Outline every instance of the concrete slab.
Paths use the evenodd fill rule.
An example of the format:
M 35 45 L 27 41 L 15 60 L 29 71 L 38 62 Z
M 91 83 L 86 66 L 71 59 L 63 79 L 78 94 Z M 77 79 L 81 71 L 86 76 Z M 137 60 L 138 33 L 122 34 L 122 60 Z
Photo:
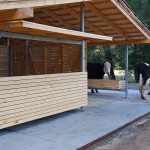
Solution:
M 150 96 L 147 96 L 149 100 L 145 101 L 140 100 L 140 95 L 138 91 L 134 90 L 129 90 L 129 98 L 126 99 L 124 96 L 124 93 L 116 91 L 106 91 L 102 90 L 97 94 L 93 94 L 89 93 L 89 105 L 82 110 L 78 109 L 52 116 L 13 127 L 5 129 L 0 131 L 0 150 L 51 150 L 49 149 L 56 150 L 74 150 L 109 132 L 138 117 L 150 111 Z

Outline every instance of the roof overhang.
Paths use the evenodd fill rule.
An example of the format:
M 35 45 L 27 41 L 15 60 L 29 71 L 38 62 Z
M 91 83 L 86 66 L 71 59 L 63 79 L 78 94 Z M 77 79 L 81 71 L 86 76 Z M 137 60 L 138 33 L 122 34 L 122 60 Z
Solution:
M 141 21 L 124 1 L 125 0 L 0 0 L 0 15 L 4 15 L 4 9 L 6 14 L 9 12 L 12 17 L 10 9 L 17 9 L 14 11 L 18 11 L 17 8 L 32 7 L 34 8 L 34 17 L 25 20 L 32 22 L 37 23 L 43 28 L 45 24 L 52 29 L 52 25 L 53 26 L 61 28 L 66 28 L 71 30 L 68 34 L 77 32 L 72 30 L 80 30 L 81 20 L 81 6 L 80 2 L 85 2 L 85 32 L 82 37 L 78 35 L 66 35 L 66 33 L 49 33 L 52 31 L 43 31 L 43 29 L 37 29 L 34 24 L 35 29 L 32 27 L 27 27 L 25 21 L 23 26 L 14 28 L 10 27 L 8 31 L 20 33 L 24 33 L 36 35 L 52 36 L 70 38 L 75 40 L 84 39 L 89 41 L 89 45 L 114 44 L 119 44 L 142 43 L 149 43 L 150 36 L 150 32 L 147 26 Z M 22 16 L 14 15 L 12 19 L 11 18 L 8 20 L 14 20 L 27 18 L 32 16 L 32 13 L 24 16 L 24 11 L 22 8 Z M 103 36 L 109 37 L 113 37 L 113 41 L 110 42 L 108 39 L 99 39 Z M 94 36 L 89 37 L 89 33 L 96 35 L 94 39 Z M 1 27 L 1 29 L 5 31 L 5 28 Z M 98 35 L 102 35 L 102 36 L 98 37 Z M 39 24 L 44 24 L 43 26 Z
M 126 3 L 122 0 L 93 0 L 85 2 L 85 32 L 98 34 L 113 37 L 113 42 L 108 42 L 95 40 L 94 42 L 92 40 L 92 45 L 93 45 L 95 41 L 95 46 L 96 44 L 100 45 L 106 43 L 104 44 L 117 43 L 115 44 L 122 43 L 127 44 L 140 42 L 141 43 L 149 42 L 150 36 L 150 32 L 148 28 L 135 14 Z M 73 3 L 75 4 L 70 4 L 52 7 L 39 8 L 35 9 L 35 16 L 33 20 L 29 19 L 31 21 L 32 21 L 40 23 L 44 22 L 44 24 L 46 24 L 65 28 L 78 30 L 80 29 L 81 5 L 78 3 Z
M 47 37 L 51 37 L 60 38 L 76 40 L 84 40 L 88 41 L 101 40 L 112 41 L 113 38 L 111 37 L 100 35 L 98 35 L 90 33 L 81 32 L 72 30 L 64 29 L 56 27 L 44 25 L 36 23 L 29 22 L 25 21 L 13 21 L 5 23 L 0 23 L 0 30 L 6 30 L 10 32 L 21 33 L 36 35 L 39 35 Z

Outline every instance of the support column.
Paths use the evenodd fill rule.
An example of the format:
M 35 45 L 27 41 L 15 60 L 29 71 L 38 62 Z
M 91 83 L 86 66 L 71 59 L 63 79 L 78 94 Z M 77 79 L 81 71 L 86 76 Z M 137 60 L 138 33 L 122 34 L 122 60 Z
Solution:
M 11 53 L 10 40 L 8 37 L 7 40 L 8 53 L 9 57 L 8 55 L 8 75 L 11 76 L 11 64 L 12 66 L 11 61 Z
M 29 43 L 27 39 L 25 45 L 26 53 L 26 76 L 28 76 L 28 66 L 29 62 L 28 64 L 29 60 L 27 59 L 29 59 L 28 55 L 29 57 Z
M 128 95 L 128 45 L 126 45 L 126 49 L 125 60 L 125 96 L 127 99 Z
M 84 72 L 85 68 L 85 61 L 84 63 L 85 59 L 85 44 L 83 39 L 81 46 L 81 52 L 82 50 L 81 57 L 81 71 Z M 84 32 L 84 9 L 85 5 L 84 7 L 84 2 L 82 2 L 81 5 L 81 31 Z

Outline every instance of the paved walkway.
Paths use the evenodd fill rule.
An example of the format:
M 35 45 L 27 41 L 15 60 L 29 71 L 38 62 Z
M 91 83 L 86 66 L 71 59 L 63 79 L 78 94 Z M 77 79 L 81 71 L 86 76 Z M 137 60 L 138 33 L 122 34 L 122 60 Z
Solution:
M 32 122 L 2 130 L 0 130 L 0 150 L 75 150 L 80 147 L 103 135 L 134 119 L 150 111 L 150 96 L 147 96 L 149 100 L 145 101 L 140 100 L 139 96 L 139 92 L 135 90 L 130 90 L 128 99 L 124 98 L 124 93 L 115 91 L 101 91 L 97 94 L 93 94 L 89 93 L 89 105 L 82 111 L 79 109 L 73 110 L 68 112 L 38 120 Z

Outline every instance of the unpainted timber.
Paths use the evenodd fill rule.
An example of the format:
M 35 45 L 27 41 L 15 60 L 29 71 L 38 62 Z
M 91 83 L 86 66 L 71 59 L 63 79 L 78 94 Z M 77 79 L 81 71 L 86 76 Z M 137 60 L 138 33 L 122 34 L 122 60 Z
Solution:
M 27 18 L 30 18 L 34 16 L 34 13 L 33 8 L 24 8 L 20 9 L 8 10 L 0 11 L 0 22 L 5 21 L 20 20 Z
M 83 2 L 88 1 L 92 1 L 90 0 L 10 0 L 12 1 L 8 0 L 1 0 L 0 3 L 0 10 L 16 9 L 21 8 L 31 7 L 35 8 L 39 7 L 43 7 L 47 6 L 46 7 L 50 6 L 59 5 L 72 3 Z
M 73 109 L 82 107 L 87 105 L 87 73 L 76 72 L 76 73 L 57 74 L 45 75 L 28 76 L 14 77 L 10 77 L 0 78 L 0 98 L 1 96 L 0 105 L 0 129 L 12 126 L 33 120 L 41 118 L 59 113 Z
M 6 29 L 8 31 L 12 32 L 16 32 L 35 35 L 40 35 L 49 37 L 64 38 L 75 40 L 103 40 L 112 41 L 113 38 L 111 37 L 100 35 L 82 32 L 72 30 L 64 29 L 56 27 L 44 25 L 36 23 L 29 22 L 25 21 L 11 21 L 13 22 L 5 23 L 0 23 L 0 28 L 4 30 Z

